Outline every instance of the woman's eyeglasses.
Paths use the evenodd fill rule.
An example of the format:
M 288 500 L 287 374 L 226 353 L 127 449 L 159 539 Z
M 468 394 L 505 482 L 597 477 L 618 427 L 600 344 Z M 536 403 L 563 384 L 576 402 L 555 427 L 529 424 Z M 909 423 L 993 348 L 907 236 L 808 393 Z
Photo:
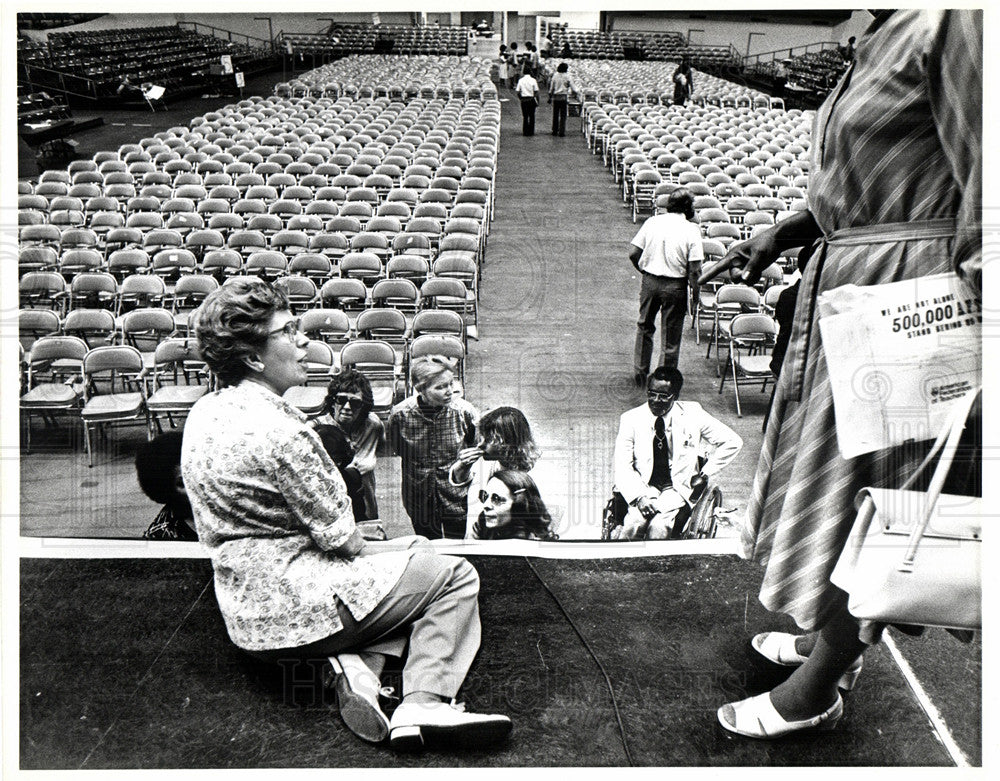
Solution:
M 353 413 L 361 410 L 364 405 L 363 400 L 346 394 L 339 394 L 335 396 L 334 401 L 337 406 L 348 406 Z
M 491 495 L 485 490 L 480 490 L 478 495 L 481 503 L 485 504 L 488 499 L 493 506 L 501 506 L 510 502 L 508 498 L 495 493 Z
M 290 341 L 294 342 L 298 334 L 301 330 L 301 320 L 297 318 L 288 321 L 281 327 L 268 332 L 267 336 L 269 337 L 278 334 L 282 334 L 287 337 Z

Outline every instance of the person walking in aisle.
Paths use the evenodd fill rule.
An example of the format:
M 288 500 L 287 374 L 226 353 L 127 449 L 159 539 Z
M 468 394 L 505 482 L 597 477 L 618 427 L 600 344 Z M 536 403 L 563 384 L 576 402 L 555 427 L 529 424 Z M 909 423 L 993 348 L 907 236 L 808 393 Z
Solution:
M 532 74 L 531 68 L 526 66 L 524 70 L 524 74 L 517 83 L 515 90 L 520 98 L 523 120 L 522 132 L 524 136 L 534 135 L 535 117 L 535 112 L 538 104 L 539 86 Z
M 552 125 L 552 135 L 565 136 L 565 128 L 568 111 L 568 100 L 570 91 L 575 95 L 579 94 L 577 89 L 568 76 L 568 64 L 562 61 L 557 68 L 557 72 L 552 78 L 549 87 L 549 103 L 553 106 Z
M 660 313 L 661 346 L 661 366 L 677 369 L 684 318 L 687 310 L 689 279 L 693 295 L 698 295 L 698 279 L 703 258 L 702 239 L 698 226 L 694 224 L 693 194 L 686 188 L 679 188 L 668 195 L 666 213 L 648 218 L 632 241 L 629 259 L 642 276 L 640 295 L 640 309 L 634 355 L 635 382 L 638 387 L 645 385 L 651 362 L 656 318 Z

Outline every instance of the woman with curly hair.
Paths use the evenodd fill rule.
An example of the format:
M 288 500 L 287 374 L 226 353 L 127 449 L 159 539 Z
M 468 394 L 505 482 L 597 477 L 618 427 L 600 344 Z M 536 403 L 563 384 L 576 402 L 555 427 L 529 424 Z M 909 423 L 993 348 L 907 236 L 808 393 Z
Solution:
M 470 539 L 484 540 L 505 539 L 520 539 L 554 541 L 559 537 L 552 529 L 552 519 L 533 479 L 524 471 L 501 469 L 492 476 L 478 497 L 482 508 L 476 521 L 470 529 Z
M 336 688 L 341 717 L 348 728 L 364 740 L 409 750 L 437 743 L 478 748 L 508 736 L 512 725 L 506 716 L 467 713 L 452 704 L 479 648 L 481 633 L 478 604 L 479 578 L 467 560 L 432 553 L 422 537 L 366 543 L 356 525 L 343 478 L 304 414 L 282 398 L 287 390 L 308 380 L 306 339 L 284 293 L 258 278 L 230 281 L 211 294 L 197 311 L 195 329 L 201 355 L 223 387 L 202 397 L 193 407 L 184 430 L 181 465 L 199 536 L 210 555 L 214 571 L 214 590 L 229 636 L 237 646 L 264 660 L 329 658 L 337 674 Z M 389 719 L 379 706 L 380 675 L 388 656 L 404 655 L 402 702 Z
M 483 508 L 479 496 L 486 489 L 488 481 L 500 469 L 528 472 L 533 468 L 540 454 L 527 419 L 519 409 L 508 406 L 501 406 L 483 415 L 479 422 L 479 437 L 474 446 L 461 449 L 449 472 L 449 488 L 457 494 L 467 496 L 468 508 L 465 538 L 472 538 L 472 528 L 479 518 Z

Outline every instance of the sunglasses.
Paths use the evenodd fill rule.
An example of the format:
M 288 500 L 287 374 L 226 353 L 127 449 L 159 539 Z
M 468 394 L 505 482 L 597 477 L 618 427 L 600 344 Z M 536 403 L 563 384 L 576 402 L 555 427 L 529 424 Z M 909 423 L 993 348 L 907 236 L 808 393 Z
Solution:
M 488 499 L 493 506 L 501 506 L 510 502 L 509 498 L 496 494 L 490 494 L 485 490 L 480 490 L 478 495 L 481 503 L 485 504 Z
M 364 403 L 362 399 L 357 398 L 344 394 L 337 394 L 334 399 L 334 403 L 338 406 L 348 406 L 352 412 L 356 412 L 362 409 Z
M 278 334 L 284 334 L 289 340 L 294 342 L 295 338 L 301 331 L 300 320 L 298 318 L 287 321 L 282 327 L 268 332 L 267 336 L 269 337 Z

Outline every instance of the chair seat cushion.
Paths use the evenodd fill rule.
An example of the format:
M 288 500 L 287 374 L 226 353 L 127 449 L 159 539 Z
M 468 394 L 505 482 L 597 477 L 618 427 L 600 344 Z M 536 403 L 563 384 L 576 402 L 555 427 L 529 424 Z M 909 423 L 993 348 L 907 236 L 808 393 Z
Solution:
M 327 392 L 326 387 L 316 386 L 293 386 L 287 390 L 283 396 L 285 400 L 306 414 L 317 414 L 323 411 Z
M 141 392 L 113 394 L 97 396 L 88 401 L 81 412 L 81 416 L 86 420 L 97 421 L 108 419 L 112 420 L 141 414 L 143 406 L 143 397 Z
M 62 383 L 52 383 L 37 386 L 22 396 L 19 403 L 22 408 L 64 406 L 69 407 L 75 404 L 80 397 L 80 393 L 73 387 Z
M 174 409 L 191 406 L 208 391 L 207 387 L 198 385 L 163 386 L 154 392 L 147 401 L 147 408 L 151 411 L 156 411 L 167 408 Z

